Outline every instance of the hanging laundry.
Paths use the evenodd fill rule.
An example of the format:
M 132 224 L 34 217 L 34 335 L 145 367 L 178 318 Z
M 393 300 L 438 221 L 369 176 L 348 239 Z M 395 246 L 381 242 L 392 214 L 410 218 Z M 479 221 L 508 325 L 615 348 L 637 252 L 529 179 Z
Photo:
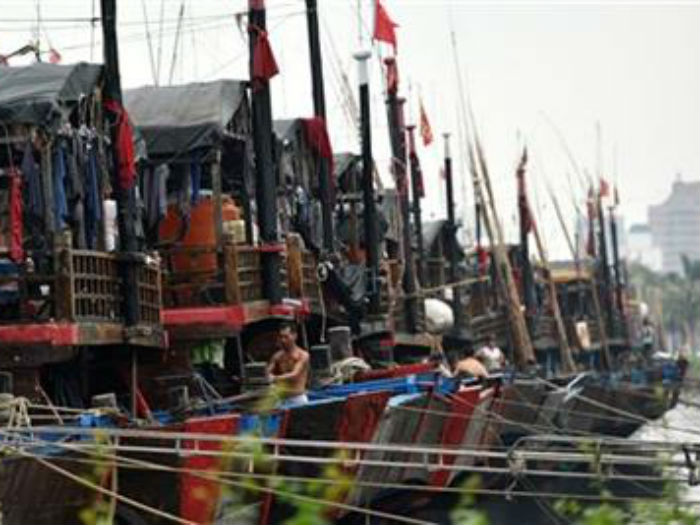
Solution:
M 63 229 L 66 225 L 66 221 L 68 214 L 66 192 L 65 193 L 66 170 L 66 155 L 63 145 L 59 144 L 54 150 L 52 169 L 52 181 L 54 197 L 54 215 L 55 225 L 57 229 Z
M 24 188 L 26 188 L 26 201 L 28 212 L 32 216 L 36 218 L 43 224 L 44 216 L 43 217 L 44 208 L 42 194 L 40 173 L 39 168 L 34 158 L 31 141 L 27 141 L 25 146 L 21 163 L 21 170 L 24 180 Z
M 71 138 L 68 144 L 67 151 L 67 185 L 66 190 L 68 206 L 70 215 L 69 220 L 73 234 L 73 243 L 76 248 L 83 249 L 87 247 L 84 216 L 84 206 L 83 202 L 84 194 L 84 188 L 81 174 L 82 160 L 82 146 L 79 134 L 73 132 Z
M 166 216 L 167 210 L 167 199 L 166 186 L 170 171 L 167 164 L 161 164 L 146 174 L 144 187 L 145 191 L 144 199 L 146 203 L 146 223 L 149 233 L 156 232 L 160 221 Z
M 136 175 L 135 159 L 133 141 L 133 131 L 127 112 L 119 102 L 112 100 L 107 100 L 104 105 L 107 110 L 113 113 L 116 117 L 115 127 L 117 128 L 115 136 L 115 145 L 118 158 L 118 170 L 117 179 L 120 188 L 126 190 L 133 188 Z
M 13 262 L 18 263 L 24 260 L 23 243 L 23 217 L 22 194 L 21 186 L 22 186 L 21 176 L 16 168 L 11 168 L 9 173 L 10 181 L 10 196 L 9 200 L 10 222 L 10 258 Z
M 87 245 L 89 249 L 95 249 L 97 245 L 98 225 L 102 218 L 102 211 L 98 180 L 98 172 L 97 145 L 93 140 L 87 143 L 87 152 L 86 162 L 84 168 L 85 194 L 85 229 Z

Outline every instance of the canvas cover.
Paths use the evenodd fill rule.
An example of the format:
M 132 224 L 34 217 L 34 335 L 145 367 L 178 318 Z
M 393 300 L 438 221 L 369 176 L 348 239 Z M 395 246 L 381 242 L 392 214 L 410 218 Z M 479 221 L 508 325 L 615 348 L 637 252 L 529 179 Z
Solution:
M 76 64 L 64 65 L 45 63 L 38 63 L 22 67 L 0 67 L 0 122 L 35 125 L 55 129 L 60 126 L 62 119 L 68 115 L 82 95 L 88 95 L 93 91 L 102 73 L 102 65 L 81 62 Z
M 162 87 L 147 86 L 124 91 L 124 103 L 132 121 L 144 138 L 149 156 L 175 156 L 188 153 L 197 148 L 210 147 L 219 143 L 227 126 L 247 102 L 245 82 L 231 80 L 218 80 L 218 81 Z

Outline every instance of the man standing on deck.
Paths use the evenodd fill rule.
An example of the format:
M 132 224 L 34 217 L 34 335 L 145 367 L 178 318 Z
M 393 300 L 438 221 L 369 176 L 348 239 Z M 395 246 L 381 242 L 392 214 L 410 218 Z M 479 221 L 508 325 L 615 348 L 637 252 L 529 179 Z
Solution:
M 309 373 L 309 354 L 296 344 L 297 338 L 296 327 L 292 324 L 284 324 L 278 332 L 278 345 L 279 349 L 272 357 L 267 368 L 268 377 L 277 386 L 286 406 L 307 403 L 306 387 Z
M 504 368 L 505 364 L 505 357 L 502 351 L 495 343 L 495 338 L 493 334 L 489 334 L 486 345 L 479 349 L 476 356 L 484 365 L 490 373 Z

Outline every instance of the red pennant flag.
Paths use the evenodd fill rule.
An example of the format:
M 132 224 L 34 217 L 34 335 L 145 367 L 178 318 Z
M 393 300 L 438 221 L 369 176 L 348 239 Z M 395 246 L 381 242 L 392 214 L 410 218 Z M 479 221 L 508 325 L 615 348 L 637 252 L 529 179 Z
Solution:
M 259 86 L 263 83 L 268 81 L 280 72 L 268 39 L 266 32 L 256 28 L 252 28 L 258 33 L 254 51 L 253 64 L 253 82 Z
M 376 0 L 375 7 L 375 19 L 373 39 L 387 43 L 392 44 L 392 45 L 396 54 L 397 43 L 395 29 L 399 25 L 392 21 L 384 7 L 382 5 L 380 0 Z
M 599 193 L 600 197 L 605 197 L 609 195 L 610 193 L 610 189 L 609 184 L 605 179 L 601 177 L 599 183 Z
M 428 146 L 432 143 L 434 138 L 431 126 L 421 99 L 420 104 L 420 132 L 424 146 Z
M 61 54 L 55 49 L 54 48 L 50 48 L 49 53 L 49 62 L 52 64 L 57 64 L 61 62 L 62 58 Z

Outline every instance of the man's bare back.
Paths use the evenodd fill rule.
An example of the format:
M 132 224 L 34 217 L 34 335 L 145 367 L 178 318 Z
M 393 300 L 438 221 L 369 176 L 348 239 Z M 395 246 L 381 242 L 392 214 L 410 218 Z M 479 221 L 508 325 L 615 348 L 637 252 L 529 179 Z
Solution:
M 270 378 L 277 386 L 281 387 L 283 397 L 292 397 L 305 394 L 309 371 L 309 354 L 304 350 L 296 345 L 296 332 L 285 326 L 279 333 L 279 344 L 281 348 L 273 356 L 268 364 L 267 371 Z

